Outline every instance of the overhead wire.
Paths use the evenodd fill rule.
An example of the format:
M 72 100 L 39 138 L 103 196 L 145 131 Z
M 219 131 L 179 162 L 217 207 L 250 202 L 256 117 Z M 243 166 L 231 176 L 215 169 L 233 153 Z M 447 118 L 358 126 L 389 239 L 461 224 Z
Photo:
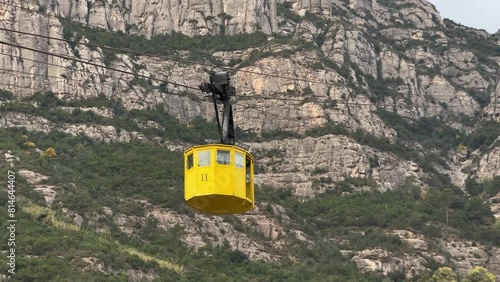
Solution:
M 56 54 L 40 50 L 35 49 L 1 41 L 0 44 L 6 44 L 15 47 L 58 57 L 69 60 L 91 65 L 109 70 L 127 74 L 137 76 L 139 77 L 177 86 L 193 90 L 199 90 L 199 88 L 186 85 L 165 80 L 153 78 L 148 76 L 138 74 L 131 72 L 118 69 L 86 61 L 63 55 Z M 237 98 L 264 99 L 269 99 L 285 101 L 306 102 L 332 102 L 339 104 L 362 106 L 377 106 L 377 105 L 369 103 L 350 102 L 327 98 L 321 100 L 316 97 L 313 98 L 309 97 L 308 100 L 298 98 L 261 96 L 255 95 L 238 95 Z M 65 66 L 57 65 L 52 63 L 24 58 L 22 59 L 40 63 L 59 67 L 63 67 Z M 260 93 L 281 94 L 277 92 L 266 90 L 259 90 Z M 100 75 L 102 74 L 79 70 L 74 70 L 77 71 L 96 75 Z M 0 53 L 7 56 L 17 57 L 16 55 Z M 347 85 L 341 85 L 344 87 L 349 88 Z M 106 84 L 103 81 L 98 83 Z
M 130 53 L 136 55 L 146 56 L 163 59 L 167 61 L 174 61 L 189 64 L 193 64 L 207 66 L 215 66 L 204 63 L 166 57 L 137 52 L 129 50 L 115 48 L 88 43 L 79 42 L 75 41 L 52 37 L 8 29 L 0 27 L 0 30 L 38 37 L 54 40 L 73 43 L 98 48 L 107 49 L 119 52 Z M 329 86 L 340 86 L 345 88 L 357 90 L 345 84 L 340 83 L 315 81 L 293 77 L 287 77 L 270 73 L 253 72 L 245 70 L 229 68 L 224 68 L 229 71 L 238 72 L 243 71 L 270 77 L 274 77 L 287 79 L 297 81 L 301 81 L 311 83 L 318 83 Z M 395 90 L 369 88 L 365 91 L 370 91 L 376 93 L 399 93 Z M 262 89 L 257 91 L 262 93 L 277 94 L 277 92 Z M 246 89 L 251 91 L 255 91 L 255 89 L 241 85 L 239 89 Z M 150 77 L 137 74 L 135 75 L 140 77 L 160 81 L 160 80 Z M 284 100 L 293 101 L 293 98 L 275 98 L 278 100 Z M 191 87 L 191 89 L 198 89 L 194 87 Z M 127 74 L 136 74 L 130 72 Z M 175 83 L 171 82 L 169 83 L 175 85 Z M 98 66 L 104 67 L 102 64 Z M 185 85 L 183 87 L 190 87 Z M 70 59 L 67 56 L 66 59 Z
M 17 71 L 16 70 L 0 68 L 0 71 L 4 71 L 9 72 L 27 74 L 31 76 L 22 76 L 25 78 L 29 78 L 32 76 L 45 77 L 49 77 L 59 79 L 63 79 L 66 81 L 77 81 L 84 82 L 85 80 L 70 78 L 62 76 L 53 76 L 45 74 L 40 74 L 27 72 Z M 276 97 L 253 96 L 249 95 L 242 95 L 240 94 L 236 96 L 237 100 L 238 98 L 265 99 L 269 99 L 271 98 L 275 100 L 289 101 L 304 102 L 304 100 L 296 98 Z M 27 61 L 63 68 L 67 68 L 69 66 L 64 66 L 44 61 L 35 60 L 27 58 L 22 57 L 22 60 Z M 72 71 L 84 73 L 92 75 L 101 75 L 101 74 L 80 69 L 72 69 Z M 108 85 L 112 86 L 116 84 L 115 82 L 100 81 L 98 82 L 93 82 L 96 84 L 101 84 Z M 3 55 L 13 57 L 18 57 L 14 55 L 1 52 L 0 51 L 0 55 Z M 268 91 L 262 91 L 263 93 L 278 94 L 278 92 Z M 318 101 L 314 100 L 313 102 L 321 102 L 323 101 Z
M 298 98 L 282 97 L 275 97 L 255 95 L 238 95 L 234 98 L 239 99 L 266 100 L 287 101 L 302 103 L 310 102 L 323 103 L 332 103 L 338 105 L 364 106 L 375 107 L 381 107 L 373 103 L 365 103 L 344 101 L 336 99 L 327 98 L 321 99 L 317 97 L 306 97 L 302 99 Z M 168 81 L 155 79 L 165 83 L 174 84 L 180 87 L 184 87 L 187 89 L 199 91 L 199 88 L 177 83 L 172 83 Z M 63 68 L 67 68 L 70 66 L 63 66 L 47 62 L 25 58 L 21 59 Z M 168 94 L 184 96 L 187 94 L 196 95 L 198 93 L 184 91 L 179 94 L 171 91 L 173 89 L 168 89 Z M 89 70 L 82 70 L 76 69 L 72 71 L 76 71 L 93 75 L 101 75 L 101 74 L 88 71 Z M 88 62 L 70 57 L 65 57 L 66 60 L 75 60 L 84 64 L 87 63 L 93 64 L 95 63 Z M 111 69 L 112 71 L 123 72 L 130 74 L 135 74 L 130 72 L 112 68 L 104 67 L 105 69 Z M 98 84 L 108 85 L 112 86 L 115 84 L 105 81 L 100 81 Z M 82 81 L 66 77 L 64 81 Z M 0 52 L 0 55 L 18 57 L 15 55 L 7 54 Z M 427 105 L 427 107 L 436 107 L 443 108 L 440 105 Z M 460 105 L 449 105 L 449 107 L 463 107 Z M 19 48 L 25 49 L 28 47 L 19 46 L 15 46 Z M 53 55 L 51 52 L 43 52 L 49 55 Z M 276 94 L 280 94 L 278 93 L 269 91 L 269 93 Z M 103 67 L 102 65 L 96 65 L 99 67 Z M 36 50 L 31 48 L 27 48 L 31 50 Z M 38 74 L 38 76 L 46 76 L 42 75 Z M 4 42 L 0 42 L 1 45 Z
M 130 53 L 136 55 L 141 55 L 164 59 L 168 61 L 173 61 L 191 64 L 204 65 L 208 65 L 198 62 L 194 62 L 185 60 L 168 58 L 163 56 L 159 56 L 136 52 L 128 50 L 112 48 L 110 47 L 68 40 L 35 34 L 7 29 L 0 27 L 0 30 L 17 33 L 49 39 L 54 40 L 61 40 L 59 41 L 74 43 L 82 45 L 122 52 L 125 53 Z M 344 84 L 338 84 L 326 82 L 311 81 L 311 80 L 293 78 L 280 76 L 270 75 L 266 73 L 257 73 L 266 76 L 292 79 L 298 81 L 303 81 L 311 83 L 320 83 L 329 86 L 341 86 L 347 88 L 351 88 Z M 380 89 L 369 89 L 375 92 L 393 92 L 392 90 Z M 262 90 L 257 91 L 263 93 L 277 94 L 277 91 Z M 256 89 L 244 86 L 239 86 L 240 89 L 245 89 L 254 91 Z M 278 100 L 286 100 L 291 101 L 296 100 L 292 98 L 275 98 Z M 235 72 L 241 71 L 248 72 L 244 70 L 239 70 L 227 68 L 225 69 Z M 303 100 L 296 99 L 298 102 Z M 254 72 L 250 72 L 250 73 L 258 74 Z
M 55 54 L 48 52 L 18 45 L 1 41 L 0 40 L 0 44 L 4 44 L 12 46 L 17 48 L 24 49 L 45 54 L 50 56 L 54 56 L 82 63 L 83 64 L 87 64 L 113 71 L 133 75 L 137 74 L 131 72 L 105 66 L 62 55 Z M 243 99 L 247 98 L 254 99 L 263 99 L 268 100 L 268 99 L 285 101 L 304 102 L 304 99 L 296 98 L 279 97 L 259 96 L 241 95 L 236 96 Z M 183 87 L 187 89 L 199 91 L 199 88 L 190 86 L 183 84 L 171 82 L 170 81 L 152 78 L 142 75 L 138 75 L 140 77 L 157 81 L 167 84 L 171 84 L 179 87 Z M 63 68 L 65 68 L 65 66 L 58 65 L 48 62 L 30 59 L 25 59 L 27 60 L 43 64 L 45 64 Z M 337 100 L 331 100 L 331 102 L 335 101 L 339 104 L 362 105 L 354 102 L 345 102 Z M 322 100 L 310 98 L 310 99 L 306 101 L 313 102 L 330 102 L 328 99 Z M 83 70 L 77 70 L 84 73 L 99 75 L 102 75 L 98 73 L 95 73 Z M 11 55 L 3 53 L 0 53 L 5 56 L 9 56 L 18 57 L 15 55 Z M 367 105 L 373 106 L 373 104 L 362 104 Z M 66 80 L 71 80 L 73 79 L 66 78 Z M 103 81 L 98 83 L 104 83 Z M 271 92 L 275 94 L 275 92 Z

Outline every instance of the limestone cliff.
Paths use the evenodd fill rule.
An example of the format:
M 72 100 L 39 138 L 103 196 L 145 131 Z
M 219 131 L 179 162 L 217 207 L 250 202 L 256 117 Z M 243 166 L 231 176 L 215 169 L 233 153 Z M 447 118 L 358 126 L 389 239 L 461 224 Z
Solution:
M 213 0 L 181 1 L 152 1 L 130 0 L 123 1 L 101 0 L 72 1 L 44 0 L 39 2 L 42 11 L 95 27 L 143 35 L 149 38 L 156 35 L 173 32 L 180 32 L 190 35 L 225 34 L 250 33 L 257 31 L 268 33 L 276 32 L 277 28 L 276 9 L 276 0 L 233 1 Z

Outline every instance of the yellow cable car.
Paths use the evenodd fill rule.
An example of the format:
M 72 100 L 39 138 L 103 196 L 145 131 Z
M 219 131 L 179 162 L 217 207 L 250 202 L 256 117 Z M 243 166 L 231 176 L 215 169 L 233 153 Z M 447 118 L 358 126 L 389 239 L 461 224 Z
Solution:
M 254 209 L 253 156 L 249 153 L 238 146 L 221 144 L 198 145 L 189 149 L 184 153 L 185 165 L 185 199 L 187 204 L 192 208 L 198 211 L 214 214 L 230 214 L 241 213 Z
M 218 215 L 243 213 L 254 208 L 254 183 L 253 156 L 247 151 L 235 145 L 234 125 L 231 105 L 229 100 L 235 93 L 235 88 L 230 86 L 230 80 L 228 72 L 211 72 L 210 77 L 210 82 L 199 85 L 202 92 L 212 93 L 221 142 L 217 144 L 198 145 L 190 148 L 184 153 L 184 195 L 187 205 L 196 210 L 201 212 Z M 218 112 L 217 101 L 221 101 L 224 107 L 221 126 Z

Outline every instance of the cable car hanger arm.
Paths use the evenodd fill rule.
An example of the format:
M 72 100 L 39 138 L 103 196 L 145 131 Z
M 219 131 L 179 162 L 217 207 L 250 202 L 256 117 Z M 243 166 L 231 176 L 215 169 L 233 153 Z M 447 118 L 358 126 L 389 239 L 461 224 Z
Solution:
M 229 74 L 226 70 L 225 72 L 210 72 L 210 83 L 202 83 L 199 87 L 202 92 L 208 93 L 212 93 L 213 102 L 219 131 L 220 139 L 222 144 L 235 144 L 235 132 L 232 108 L 230 101 L 230 98 L 236 94 L 235 88 L 230 85 L 230 79 Z M 217 99 L 223 103 L 222 126 L 221 125 L 217 105 Z

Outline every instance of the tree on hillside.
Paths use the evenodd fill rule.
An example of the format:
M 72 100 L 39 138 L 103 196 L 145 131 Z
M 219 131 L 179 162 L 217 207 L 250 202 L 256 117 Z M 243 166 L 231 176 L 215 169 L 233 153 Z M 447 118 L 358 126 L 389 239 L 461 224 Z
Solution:
M 445 210 L 445 219 L 446 225 L 449 225 L 449 209 L 451 205 L 455 199 L 454 198 L 456 197 L 454 192 L 452 189 L 448 188 L 447 188 L 443 190 L 439 197 L 444 206 Z
M 431 278 L 430 282 L 457 282 L 457 275 L 451 268 L 447 267 L 440 267 L 440 268 L 436 270 L 436 271 Z
M 35 148 L 36 146 L 36 144 L 34 142 L 30 141 L 26 142 L 23 144 L 23 145 L 28 148 Z
M 45 151 L 42 155 L 42 157 L 52 159 L 56 157 L 57 155 L 54 148 L 50 147 L 45 150 Z
M 468 273 L 466 277 L 461 281 L 465 282 L 495 282 L 496 280 L 496 276 L 485 268 L 480 266 L 478 266 L 473 269 L 468 271 Z

